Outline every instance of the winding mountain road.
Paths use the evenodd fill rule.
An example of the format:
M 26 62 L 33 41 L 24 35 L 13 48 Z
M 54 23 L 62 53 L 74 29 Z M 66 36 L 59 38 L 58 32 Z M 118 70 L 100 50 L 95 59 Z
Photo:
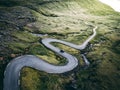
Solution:
M 45 46 L 53 51 L 58 54 L 66 58 L 68 63 L 62 66 L 58 66 L 50 64 L 39 58 L 33 55 L 26 55 L 18 57 L 14 59 L 8 64 L 4 73 L 4 86 L 3 90 L 19 90 L 19 86 L 20 82 L 19 83 L 20 72 L 23 67 L 31 67 L 41 71 L 44 71 L 48 73 L 63 73 L 73 70 L 76 66 L 77 68 L 78 62 L 77 58 L 65 52 L 60 52 L 60 49 L 56 47 L 49 43 L 54 42 L 56 42 L 61 43 L 76 49 L 80 50 L 85 49 L 85 48 L 90 40 L 96 35 L 96 33 L 97 25 L 93 30 L 93 34 L 82 44 L 81 45 L 77 45 L 67 42 L 55 39 L 49 39 L 51 38 L 43 39 L 42 42 Z M 85 59 L 85 63 L 89 64 L 89 63 L 84 55 L 81 56 Z

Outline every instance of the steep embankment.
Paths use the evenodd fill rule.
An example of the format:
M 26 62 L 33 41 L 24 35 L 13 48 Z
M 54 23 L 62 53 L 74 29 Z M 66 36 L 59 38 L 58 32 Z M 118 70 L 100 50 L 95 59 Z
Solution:
M 88 52 L 87 56 L 91 63 L 91 65 L 88 69 L 84 70 L 79 69 L 75 72 L 71 72 L 68 76 L 67 74 L 63 75 L 53 75 L 42 72 L 42 73 L 30 68 L 24 68 L 22 72 L 21 83 L 21 89 L 24 90 L 57 90 L 55 89 L 62 90 L 68 90 L 72 89 L 81 90 L 118 90 L 120 85 L 119 75 L 120 76 L 119 70 L 120 68 L 119 63 L 120 41 L 119 36 L 120 38 L 120 20 L 119 13 L 114 12 L 111 8 L 103 4 L 96 0 L 62 0 L 58 1 L 32 0 L 27 1 L 23 0 L 19 1 L 17 0 L 9 0 L 8 2 L 4 1 L 0 1 L 0 41 L 0 71 L 2 74 L 0 74 L 0 89 L 2 89 L 3 74 L 4 69 L 7 63 L 15 57 L 26 54 L 31 54 L 36 55 L 47 61 L 51 63 L 58 64 L 62 64 L 67 61 L 61 57 L 60 57 L 45 47 L 41 43 L 40 45 L 38 39 L 47 38 L 53 38 L 62 40 L 77 44 L 81 44 L 86 38 L 92 34 L 92 25 L 96 25 L 100 28 L 97 31 L 98 34 L 95 39 L 91 42 L 93 47 L 91 48 L 87 48 L 81 52 L 81 53 Z M 75 50 L 71 48 L 61 44 L 53 43 L 53 44 L 62 49 L 76 56 L 79 61 L 80 59 L 80 66 L 84 65 L 79 51 Z M 42 37 L 36 37 L 30 33 L 34 33 L 47 34 Z

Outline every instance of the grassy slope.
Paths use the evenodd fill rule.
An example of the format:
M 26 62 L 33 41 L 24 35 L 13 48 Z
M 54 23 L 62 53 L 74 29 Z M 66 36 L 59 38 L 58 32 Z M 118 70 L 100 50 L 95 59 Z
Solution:
M 10 42 L 8 42 L 7 35 L 5 39 L 7 41 L 4 43 L 9 51 L 2 47 L 3 49 L 1 55 L 5 60 L 13 58 L 22 54 L 32 54 L 37 55 L 43 59 L 51 63 L 58 64 L 63 64 L 66 60 L 61 58 L 63 57 L 59 57 L 39 43 L 39 38 L 36 37 L 30 34 L 31 32 L 36 33 L 46 33 L 49 35 L 41 38 L 40 39 L 44 38 L 49 37 L 63 40 L 78 44 L 82 43 L 92 32 L 92 26 L 84 24 L 87 22 L 92 25 L 96 25 L 100 28 L 97 31 L 97 35 L 95 39 L 91 41 L 94 46 L 87 55 L 91 63 L 90 67 L 85 70 L 81 70 L 81 68 L 78 68 L 79 71 L 75 72 L 74 79 L 77 81 L 75 83 L 71 82 L 73 78 L 72 75 L 74 72 L 72 72 L 68 75 L 54 75 L 48 74 L 41 72 L 39 72 L 33 69 L 28 68 L 24 68 L 24 70 L 22 70 L 21 87 L 22 90 L 57 90 L 55 89 L 62 90 L 73 90 L 71 84 L 77 86 L 77 90 L 119 90 L 120 86 L 119 82 L 120 72 L 119 73 L 120 65 L 119 67 L 120 60 L 119 62 L 120 55 L 119 57 L 120 47 L 120 41 L 119 37 L 120 37 L 119 31 L 120 27 L 119 13 L 114 12 L 111 8 L 105 5 L 100 3 L 96 0 L 63 0 L 59 2 L 53 1 L 48 2 L 40 0 L 33 0 L 17 2 L 14 0 L 10 0 L 13 4 L 9 3 L 3 2 L 1 7 L 3 11 L 7 9 L 11 18 L 17 17 L 14 10 L 14 9 L 20 12 L 20 16 L 21 18 L 14 21 L 8 19 L 7 21 L 11 25 L 6 26 L 4 25 L 6 19 L 5 18 L 4 23 L 0 23 L 0 25 L 10 29 L 10 38 L 13 40 Z M 59 47 L 76 56 L 80 61 L 80 65 L 83 65 L 82 59 L 79 54 L 79 51 L 70 48 L 60 44 L 55 43 L 55 45 Z M 14 24 L 18 24 L 21 30 L 16 30 L 16 25 Z M 1 65 L 5 65 L 7 62 L 1 62 Z M 1 34 L 5 36 L 1 29 L 0 35 Z M 8 9 L 5 7 L 7 5 L 11 7 Z M 1 71 L 3 74 L 3 67 L 1 67 Z M 3 76 L 1 74 L 1 81 Z M 22 22 L 25 25 L 21 25 Z M 14 13 L 12 16 L 11 13 Z M 32 22 L 35 21 L 35 23 Z

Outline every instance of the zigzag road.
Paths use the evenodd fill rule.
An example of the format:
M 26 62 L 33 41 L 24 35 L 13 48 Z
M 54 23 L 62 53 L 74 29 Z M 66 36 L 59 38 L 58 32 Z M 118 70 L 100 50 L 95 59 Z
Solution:
M 80 50 L 85 49 L 85 48 L 90 40 L 95 37 L 96 33 L 97 25 L 93 30 L 93 34 L 82 44 L 81 45 L 77 45 L 67 42 L 55 39 L 49 39 L 51 38 L 44 39 L 43 38 L 42 43 L 48 48 L 60 55 L 66 58 L 68 63 L 62 66 L 58 66 L 50 64 L 39 58 L 33 55 L 26 55 L 18 57 L 14 59 L 8 64 L 4 73 L 4 86 L 3 90 L 19 90 L 19 89 L 20 81 L 19 83 L 20 72 L 23 67 L 31 67 L 36 69 L 42 71 L 49 73 L 63 73 L 73 70 L 76 66 L 77 68 L 78 62 L 77 58 L 73 56 L 68 53 L 64 52 L 60 52 L 60 49 L 50 44 L 52 42 L 56 42 L 61 43 L 76 49 Z M 86 64 L 90 64 L 89 63 L 84 55 L 82 55 L 84 59 Z

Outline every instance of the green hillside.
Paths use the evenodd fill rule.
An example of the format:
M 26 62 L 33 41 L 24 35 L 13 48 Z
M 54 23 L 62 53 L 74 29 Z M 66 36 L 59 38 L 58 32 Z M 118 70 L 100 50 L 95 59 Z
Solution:
M 1 0 L 0 3 L 0 74 L 0 90 L 2 90 L 3 86 L 4 71 L 7 64 L 14 58 L 22 55 L 29 54 L 36 55 L 44 60 L 48 61 L 50 63 L 58 65 L 62 65 L 67 61 L 62 57 L 57 55 L 53 52 L 45 47 L 43 44 L 39 43 L 43 38 L 53 38 L 62 40 L 77 44 L 80 44 L 92 34 L 93 26 L 98 26 L 97 32 L 97 36 L 90 42 L 93 46 L 92 48 L 87 47 L 86 49 L 80 52 L 80 51 L 74 49 L 64 45 L 56 43 L 52 43 L 56 46 L 64 50 L 77 57 L 79 61 L 79 66 L 73 71 L 63 74 L 58 75 L 54 74 L 48 74 L 44 72 L 41 72 L 31 68 L 25 67 L 21 72 L 21 87 L 20 85 L 21 90 L 119 90 L 120 88 L 120 64 L 119 66 L 120 60 L 120 19 L 120 13 L 116 12 L 111 8 L 101 3 L 97 0 Z M 87 52 L 88 54 L 86 55 L 90 62 L 91 63 L 89 67 L 85 69 L 83 60 L 80 53 Z M 32 34 L 33 33 L 37 34 L 41 34 L 44 36 L 38 37 Z

